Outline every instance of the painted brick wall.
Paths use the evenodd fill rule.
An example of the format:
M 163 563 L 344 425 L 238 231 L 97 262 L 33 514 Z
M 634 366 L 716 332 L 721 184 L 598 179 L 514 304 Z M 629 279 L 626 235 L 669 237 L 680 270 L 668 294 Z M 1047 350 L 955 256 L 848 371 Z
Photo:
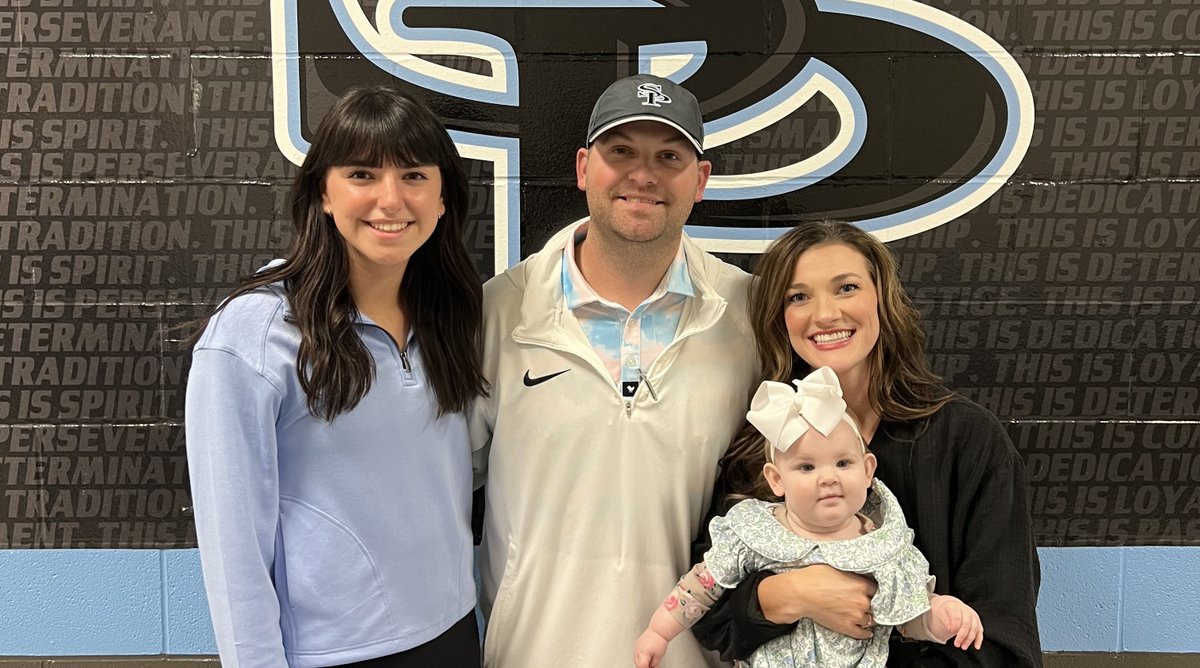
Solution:
M 0 558 L 0 608 L 23 611 L 0 622 L 0 655 L 203 654 L 213 650 L 195 559 L 181 424 L 188 359 L 176 327 L 208 311 L 236 280 L 286 249 L 291 237 L 284 196 L 313 121 L 344 86 L 353 81 L 388 81 L 420 91 L 451 127 L 474 178 L 468 244 L 484 277 L 515 261 L 585 210 L 569 167 L 598 87 L 640 67 L 684 79 L 705 105 L 718 186 L 696 210 L 694 234 L 742 265 L 792 221 L 830 216 L 852 219 L 891 241 L 908 287 L 927 317 L 929 353 L 952 385 L 1000 415 L 1026 459 L 1036 534 L 1045 564 L 1040 616 L 1046 651 L 1200 652 L 1188 625 L 1200 561 L 1200 229 L 1199 6 L 1194 3 L 1030 0 L 653 2 L 649 0 L 530 2 L 411 2 L 403 13 L 376 18 L 373 6 L 300 0 L 8 0 L 0 8 Z M 460 53 L 430 53 L 419 59 L 362 56 L 381 46 L 380 24 L 410 29 L 412 53 L 432 36 L 475 43 Z

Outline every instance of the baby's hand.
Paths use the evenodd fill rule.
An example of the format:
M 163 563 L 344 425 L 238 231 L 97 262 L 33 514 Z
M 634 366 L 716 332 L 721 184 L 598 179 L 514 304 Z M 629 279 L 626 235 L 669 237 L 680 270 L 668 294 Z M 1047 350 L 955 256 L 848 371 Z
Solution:
M 647 628 L 636 641 L 634 660 L 636 668 L 657 668 L 667 650 L 668 640 L 652 630 Z
M 983 641 L 983 627 L 979 616 L 972 608 L 955 597 L 947 595 L 938 595 L 931 598 L 931 607 L 928 627 L 932 635 L 937 638 L 948 638 L 954 635 L 952 644 L 959 649 L 967 649 L 973 645 L 976 650 L 980 649 Z

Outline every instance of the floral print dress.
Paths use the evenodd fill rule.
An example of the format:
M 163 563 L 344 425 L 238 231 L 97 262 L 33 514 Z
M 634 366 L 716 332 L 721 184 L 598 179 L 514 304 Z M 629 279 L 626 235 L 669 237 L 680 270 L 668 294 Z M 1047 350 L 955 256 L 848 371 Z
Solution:
M 925 557 L 912 545 L 913 532 L 907 525 L 896 498 L 879 479 L 875 480 L 862 513 L 878 527 L 864 535 L 850 540 L 819 542 L 796 535 L 777 521 L 773 510 L 780 504 L 751 499 L 738 503 L 723 517 L 714 518 L 710 526 L 712 546 L 703 558 L 716 583 L 729 590 L 749 575 L 764 569 L 782 572 L 823 563 L 843 571 L 873 576 L 879 586 L 872 600 L 872 615 L 876 625 L 871 639 L 859 640 L 827 629 L 806 618 L 801 619 L 794 632 L 765 643 L 744 663 L 753 668 L 794 668 L 809 667 L 836 668 L 885 666 L 892 627 L 913 619 L 929 609 L 929 593 L 934 586 Z

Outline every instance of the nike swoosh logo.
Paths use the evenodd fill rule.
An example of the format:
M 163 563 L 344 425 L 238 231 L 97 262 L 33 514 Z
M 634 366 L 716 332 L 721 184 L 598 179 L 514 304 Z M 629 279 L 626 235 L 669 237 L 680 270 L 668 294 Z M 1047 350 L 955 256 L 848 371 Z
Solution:
M 529 371 L 526 372 L 523 379 L 524 385 L 527 387 L 532 387 L 549 380 L 569 371 L 569 368 L 561 371 L 542 376 L 535 378 L 531 377 Z

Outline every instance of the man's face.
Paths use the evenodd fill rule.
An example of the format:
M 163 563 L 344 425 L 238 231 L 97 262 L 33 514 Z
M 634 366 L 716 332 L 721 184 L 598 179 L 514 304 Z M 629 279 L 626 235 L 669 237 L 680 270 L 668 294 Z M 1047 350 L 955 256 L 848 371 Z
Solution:
M 590 148 L 579 150 L 577 154 L 577 186 L 586 192 L 591 221 L 589 229 L 630 242 L 677 241 L 695 203 L 700 201 L 711 170 L 711 163 L 699 159 L 692 144 L 675 129 L 656 121 L 635 121 L 615 127 L 597 138 Z

